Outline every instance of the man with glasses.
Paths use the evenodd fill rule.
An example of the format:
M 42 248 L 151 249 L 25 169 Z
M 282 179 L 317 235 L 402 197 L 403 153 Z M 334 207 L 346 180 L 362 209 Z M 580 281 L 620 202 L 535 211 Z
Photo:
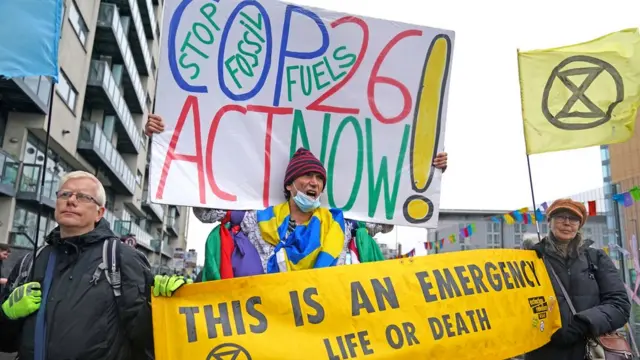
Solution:
M 55 218 L 59 226 L 45 238 L 45 246 L 38 251 L 33 276 L 23 276 L 25 270 L 31 270 L 31 265 L 24 266 L 25 261 L 20 261 L 13 269 L 4 292 L 0 315 L 0 352 L 17 352 L 20 359 L 42 359 L 53 360 L 77 359 L 126 360 L 153 358 L 153 337 L 150 301 L 150 288 L 153 280 L 147 259 L 132 247 L 124 245 L 112 231 L 109 224 L 103 217 L 105 210 L 105 191 L 99 180 L 89 172 L 77 171 L 65 175 L 61 180 L 56 203 Z

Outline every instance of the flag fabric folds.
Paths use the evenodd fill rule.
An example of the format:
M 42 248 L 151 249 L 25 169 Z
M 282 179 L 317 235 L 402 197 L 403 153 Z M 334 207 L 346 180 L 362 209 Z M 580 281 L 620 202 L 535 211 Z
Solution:
M 636 119 L 640 105 L 640 34 L 638 29 L 627 29 L 584 43 L 557 48 L 524 52 L 518 52 L 518 60 L 522 107 L 527 154 L 541 153 L 617 143 L 627 141 L 633 134 Z
M 12 78 L 17 77 L 47 76 L 52 78 L 57 84 L 58 76 L 58 52 L 62 15 L 62 0 L 0 0 L 0 56 L 0 77 Z

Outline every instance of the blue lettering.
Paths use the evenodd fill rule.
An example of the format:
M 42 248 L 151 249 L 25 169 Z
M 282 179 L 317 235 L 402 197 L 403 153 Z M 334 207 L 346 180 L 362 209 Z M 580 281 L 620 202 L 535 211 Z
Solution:
M 329 36 L 326 27 L 318 15 L 307 9 L 294 5 L 288 5 L 286 9 L 280 50 L 274 95 L 273 106 L 279 106 L 282 89 L 282 85 L 284 68 L 286 58 L 305 59 L 314 59 L 323 55 L 327 50 L 329 46 Z M 322 36 L 322 44 L 317 50 L 310 52 L 299 52 L 291 51 L 287 48 L 288 44 L 292 16 L 294 12 L 304 15 L 313 20 L 317 24 Z
M 238 5 L 229 16 L 222 33 L 219 49 L 217 65 L 219 86 L 223 93 L 230 99 L 236 101 L 245 101 L 251 99 L 257 95 L 265 84 L 271 66 L 272 40 L 271 25 L 269 16 L 266 10 L 258 1 L 252 0 L 245 0 Z M 265 63 L 260 76 L 257 82 L 253 88 L 244 93 L 238 94 L 233 93 L 227 86 L 224 75 L 224 71 L 228 66 L 233 75 L 238 70 L 231 70 L 230 65 L 225 63 L 224 54 L 229 33 L 234 21 L 239 14 L 241 10 L 248 6 L 254 6 L 259 12 L 264 20 L 266 43 Z M 241 87 L 234 76 L 234 81 L 237 87 Z

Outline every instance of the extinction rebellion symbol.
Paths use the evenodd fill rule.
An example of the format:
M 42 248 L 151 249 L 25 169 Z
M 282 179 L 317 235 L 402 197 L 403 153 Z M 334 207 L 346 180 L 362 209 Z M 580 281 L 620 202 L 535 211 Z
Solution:
M 206 360 L 253 360 L 249 353 L 246 349 L 236 344 L 230 343 L 225 343 L 217 346 L 207 355 Z
M 553 69 L 545 87 L 542 97 L 542 111 L 547 120 L 555 127 L 566 130 L 583 130 L 597 127 L 609 121 L 615 108 L 624 98 L 624 83 L 620 74 L 610 63 L 590 56 L 578 55 L 566 58 Z M 587 91 L 596 80 L 606 75 L 613 82 L 616 94 L 609 99 L 592 99 L 587 96 Z M 563 108 L 554 112 L 549 108 L 550 98 L 554 99 L 566 93 L 570 93 Z M 558 92 L 551 92 L 558 79 L 564 88 Z M 576 111 L 572 109 L 581 103 L 588 111 Z M 577 83 L 575 79 L 582 79 L 582 83 Z M 572 118 L 571 122 L 565 121 Z

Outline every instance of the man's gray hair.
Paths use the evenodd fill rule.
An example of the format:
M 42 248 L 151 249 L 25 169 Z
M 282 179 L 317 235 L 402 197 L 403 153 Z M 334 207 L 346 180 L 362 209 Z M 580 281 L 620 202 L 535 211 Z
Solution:
M 58 190 L 62 189 L 63 185 L 69 180 L 74 179 L 80 179 L 85 178 L 90 179 L 97 185 L 97 189 L 96 200 L 99 204 L 99 206 L 105 206 L 106 200 L 106 193 L 104 188 L 101 182 L 97 178 L 97 177 L 90 173 L 83 171 L 74 171 L 66 174 L 62 176 L 59 186 Z

